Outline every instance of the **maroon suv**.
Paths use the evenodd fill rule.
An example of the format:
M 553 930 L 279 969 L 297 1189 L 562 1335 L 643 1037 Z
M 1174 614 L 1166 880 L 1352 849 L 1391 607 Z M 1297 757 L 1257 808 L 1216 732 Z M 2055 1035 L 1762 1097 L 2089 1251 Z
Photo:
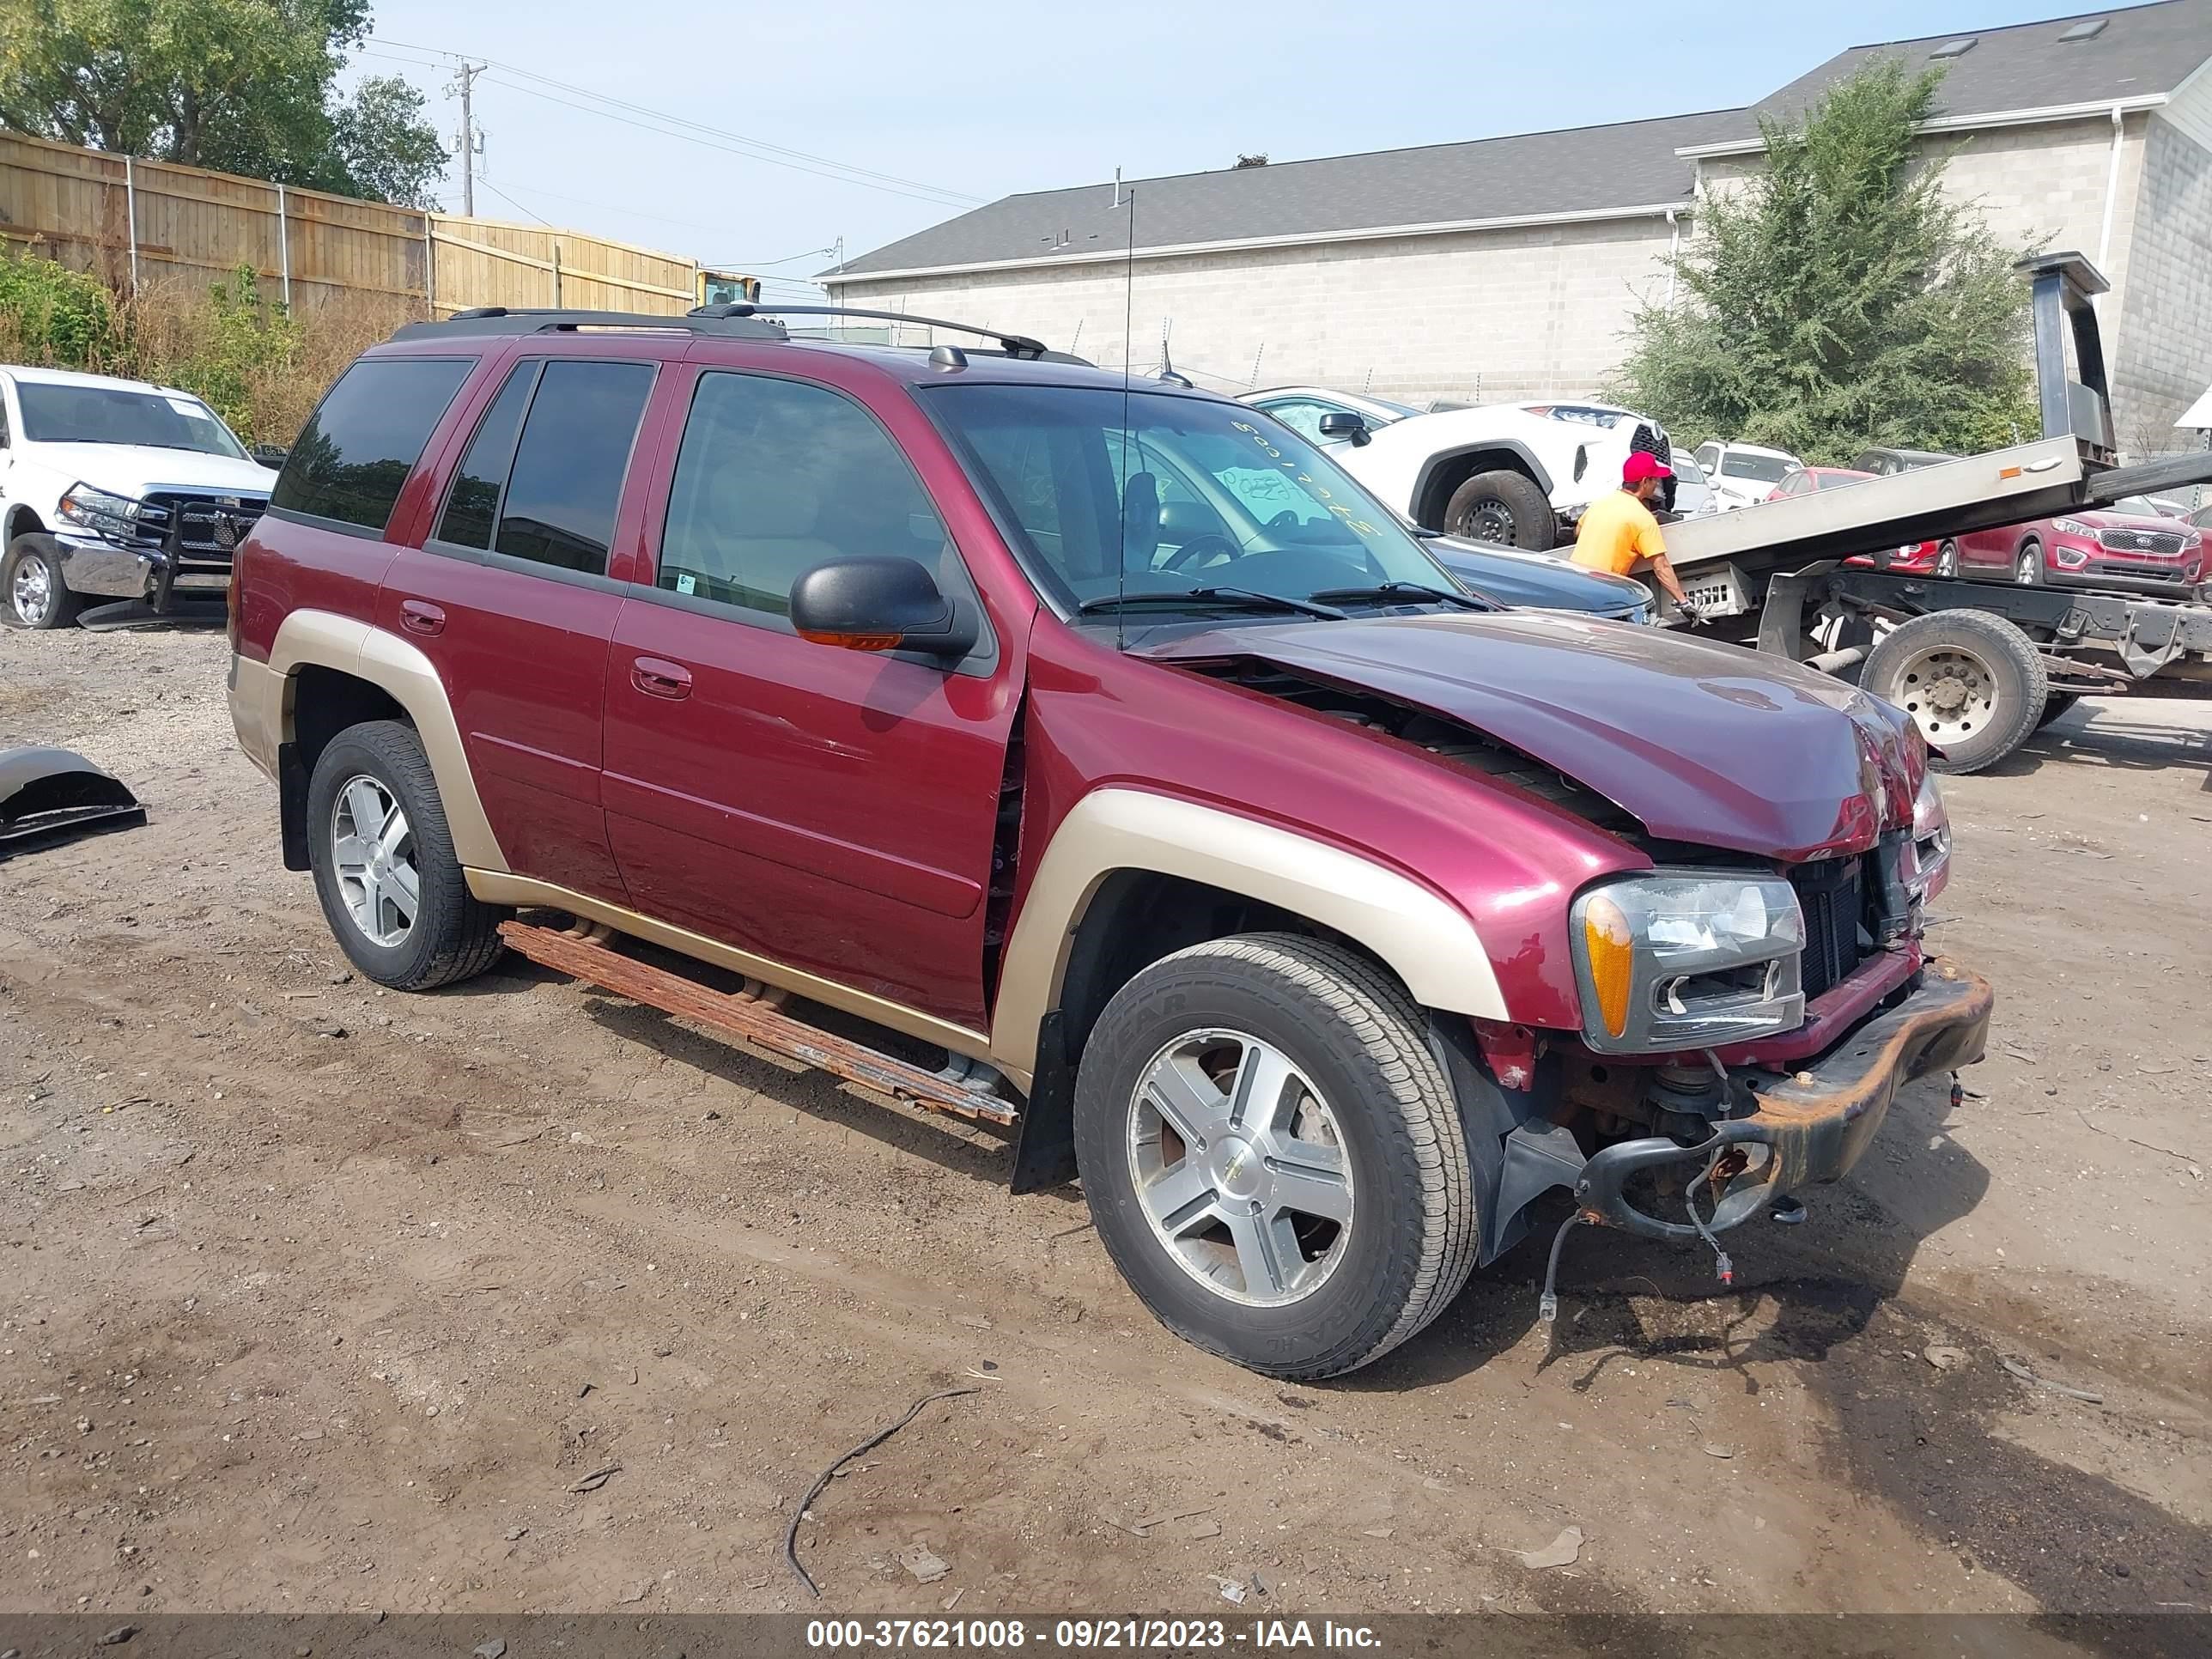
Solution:
M 242 745 L 279 784 L 286 866 L 312 871 L 331 928 L 366 975 L 423 989 L 483 971 L 509 939 L 687 1012 L 726 1007 L 740 1030 L 863 1079 L 953 1077 L 973 1115 L 1011 1125 L 1018 1182 L 1081 1178 L 1102 1238 L 1138 1293 L 1172 1329 L 1260 1371 L 1306 1378 L 1350 1370 L 1413 1334 L 1537 1220 L 1594 1222 L 1697 1246 L 1859 1158 L 1901 1083 L 1979 1057 L 1991 997 L 1974 975 L 1923 953 L 1921 912 L 1944 879 L 1948 834 L 1913 723 L 1863 692 L 1784 662 L 1621 623 L 1498 611 L 1460 589 L 1386 510 L 1285 426 L 1219 397 L 1104 374 L 1020 337 L 919 350 L 805 343 L 738 306 L 672 319 L 495 312 L 410 327 L 349 368 L 307 426 L 234 571 L 232 707 Z M 824 1008 L 869 1022 L 880 1039 L 792 1036 Z M 586 942 L 507 918 L 533 908 L 568 912 Z M 650 945 L 694 960 L 692 979 L 651 965 Z

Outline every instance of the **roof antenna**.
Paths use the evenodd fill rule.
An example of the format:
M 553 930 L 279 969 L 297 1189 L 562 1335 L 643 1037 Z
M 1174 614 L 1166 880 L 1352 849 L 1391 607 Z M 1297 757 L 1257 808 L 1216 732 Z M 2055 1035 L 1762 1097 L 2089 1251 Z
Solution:
M 1127 216 L 1127 246 L 1125 258 L 1125 307 L 1121 511 L 1116 514 L 1120 530 L 1115 610 L 1117 651 L 1126 651 L 1126 608 L 1128 538 L 1128 483 L 1133 475 L 1132 465 L 1131 382 L 1133 341 L 1134 186 L 1130 187 L 1123 198 Z

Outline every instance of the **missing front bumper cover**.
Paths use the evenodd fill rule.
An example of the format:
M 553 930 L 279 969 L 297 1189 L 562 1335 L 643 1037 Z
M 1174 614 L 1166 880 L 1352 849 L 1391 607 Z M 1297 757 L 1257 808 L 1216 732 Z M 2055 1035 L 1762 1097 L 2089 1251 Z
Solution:
M 1780 1195 L 1840 1178 L 1856 1164 L 1882 1122 L 1899 1086 L 1920 1077 L 1971 1063 L 1982 1058 L 1994 995 L 1985 980 L 1940 958 L 1929 963 L 1921 986 L 1895 1009 L 1869 1020 L 1811 1067 L 1771 1084 L 1752 1085 L 1758 1111 L 1712 1124 L 1710 1138 L 1687 1147 L 1663 1136 L 1628 1140 L 1604 1148 L 1585 1161 L 1573 1186 L 1580 1218 L 1649 1237 L 1691 1243 L 1746 1221 Z M 1637 1173 L 1669 1164 L 1697 1164 L 1711 1170 L 1713 1206 L 1704 1227 L 1662 1220 L 1632 1205 L 1624 1189 Z

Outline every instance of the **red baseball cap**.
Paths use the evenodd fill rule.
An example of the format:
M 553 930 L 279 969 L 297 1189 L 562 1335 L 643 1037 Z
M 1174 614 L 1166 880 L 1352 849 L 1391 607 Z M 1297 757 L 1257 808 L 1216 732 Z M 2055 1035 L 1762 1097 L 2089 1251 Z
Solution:
M 1625 485 L 1632 485 L 1647 479 L 1666 479 L 1674 476 L 1670 469 L 1649 453 L 1638 451 L 1629 455 L 1623 467 L 1623 482 Z

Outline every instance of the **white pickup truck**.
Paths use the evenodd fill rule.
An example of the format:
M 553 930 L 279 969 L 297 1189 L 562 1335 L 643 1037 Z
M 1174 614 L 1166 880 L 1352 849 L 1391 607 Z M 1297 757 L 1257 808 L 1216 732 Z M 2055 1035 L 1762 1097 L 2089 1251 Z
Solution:
M 276 477 L 203 401 L 183 392 L 129 380 L 37 368 L 0 367 L 0 620 L 29 629 L 57 629 L 74 622 L 89 599 L 163 614 L 191 597 L 219 598 L 228 581 L 232 553 L 264 509 Z

